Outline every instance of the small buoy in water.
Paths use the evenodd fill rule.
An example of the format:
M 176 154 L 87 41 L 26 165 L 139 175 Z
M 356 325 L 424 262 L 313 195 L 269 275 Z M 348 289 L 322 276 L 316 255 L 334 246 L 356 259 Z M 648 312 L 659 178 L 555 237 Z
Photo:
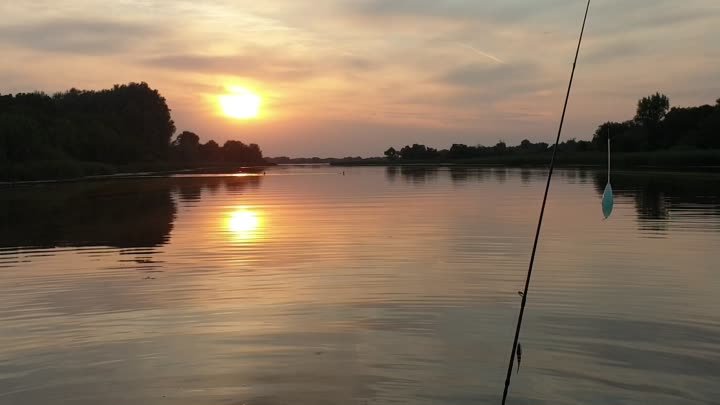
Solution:
M 613 195 L 613 191 L 610 183 L 608 182 L 603 193 L 602 198 L 602 211 L 605 219 L 607 219 L 611 214 L 613 210 L 614 202 Z
M 607 167 L 607 183 L 603 193 L 601 202 L 602 210 L 605 220 L 611 215 L 613 208 L 614 203 L 613 198 L 613 191 L 610 182 L 610 133 L 608 128 L 608 136 L 607 141 L 608 149 L 607 156 L 608 160 Z

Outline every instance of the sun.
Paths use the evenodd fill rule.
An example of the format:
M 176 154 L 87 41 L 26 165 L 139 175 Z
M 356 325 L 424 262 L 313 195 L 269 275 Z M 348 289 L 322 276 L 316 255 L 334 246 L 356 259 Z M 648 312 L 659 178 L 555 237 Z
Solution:
M 219 96 L 219 103 L 222 110 L 223 114 L 229 117 L 239 119 L 248 119 L 257 117 L 260 111 L 261 99 L 259 96 L 243 88 L 231 88 L 229 94 Z

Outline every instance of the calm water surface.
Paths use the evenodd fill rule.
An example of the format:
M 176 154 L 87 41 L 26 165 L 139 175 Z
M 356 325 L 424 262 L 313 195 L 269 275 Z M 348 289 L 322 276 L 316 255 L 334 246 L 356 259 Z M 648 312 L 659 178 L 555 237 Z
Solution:
M 0 190 L 0 404 L 328 404 L 499 404 L 516 317 L 544 181 L 545 171 L 510 169 L 345 168 L 319 167 L 277 167 L 260 176 L 193 176 L 14 187 Z M 559 170 L 553 184 L 522 336 L 523 362 L 511 386 L 510 404 L 720 404 L 720 176 L 617 174 L 612 178 L 616 191 L 615 213 L 603 221 L 599 202 L 606 175 L 589 171 Z

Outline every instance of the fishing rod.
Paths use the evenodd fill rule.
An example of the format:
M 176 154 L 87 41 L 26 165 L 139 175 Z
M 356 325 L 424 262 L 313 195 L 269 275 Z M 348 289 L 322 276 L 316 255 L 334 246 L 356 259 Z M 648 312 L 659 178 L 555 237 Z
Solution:
M 523 292 L 521 293 L 522 298 L 513 344 L 508 366 L 502 400 L 502 404 L 505 405 L 513 369 L 515 356 L 520 350 L 518 342 L 532 273 L 540 233 L 553 172 L 556 155 L 561 134 L 575 71 L 589 9 L 591 0 L 588 0 L 579 37 L 573 64 L 561 116 L 557 134 L 551 158 L 547 180 L 536 230 L 526 279 Z

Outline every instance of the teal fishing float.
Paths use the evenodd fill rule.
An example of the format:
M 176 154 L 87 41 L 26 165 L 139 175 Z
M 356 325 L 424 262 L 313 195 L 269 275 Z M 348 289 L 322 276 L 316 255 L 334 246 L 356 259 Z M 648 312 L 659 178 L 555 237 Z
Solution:
M 607 158 L 608 156 L 607 173 L 607 183 L 604 190 L 601 202 L 602 210 L 605 220 L 611 215 L 613 208 L 614 203 L 613 196 L 613 192 L 612 187 L 610 181 L 610 134 L 608 129 L 608 137 L 607 141 L 608 145 L 608 151 Z

